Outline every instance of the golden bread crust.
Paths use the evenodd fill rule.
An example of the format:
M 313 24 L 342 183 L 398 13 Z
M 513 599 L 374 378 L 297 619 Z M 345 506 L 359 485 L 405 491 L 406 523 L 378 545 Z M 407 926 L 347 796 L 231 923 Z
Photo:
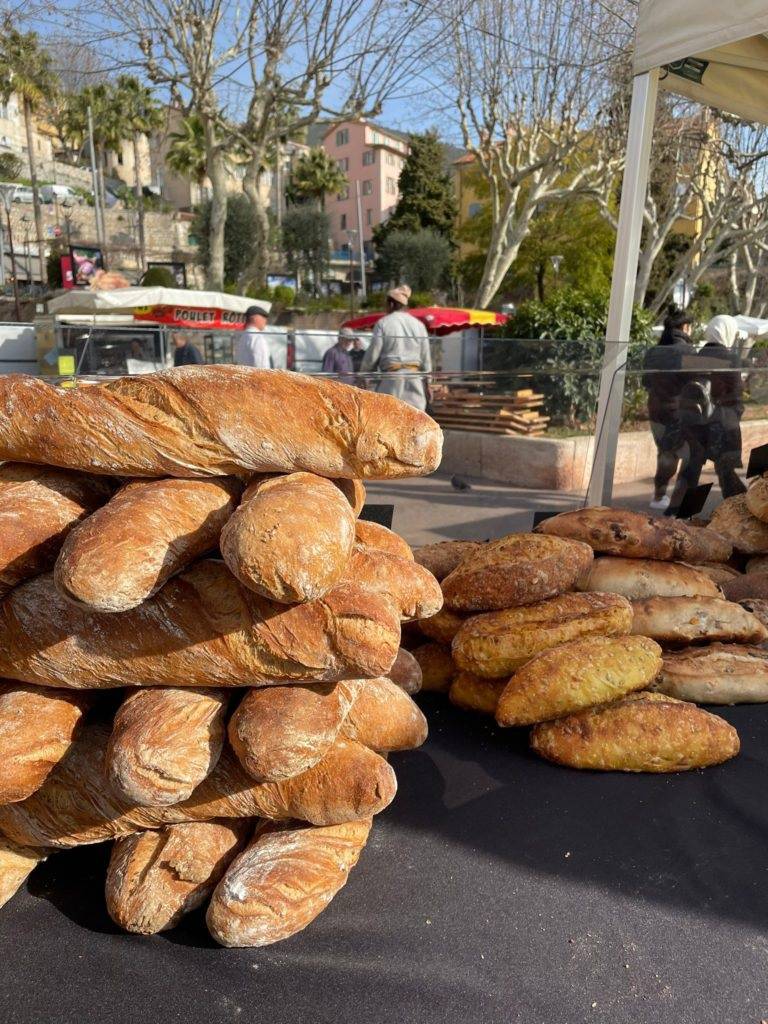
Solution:
M 707 532 L 714 530 L 731 541 L 735 550 L 748 555 L 768 553 L 768 524 L 752 514 L 748 506 L 747 495 L 741 494 L 723 500 L 713 512 L 710 525 L 705 528 Z
M 635 559 L 606 556 L 595 559 L 586 580 L 579 586 L 580 590 L 617 593 L 631 600 L 636 600 L 656 596 L 703 596 L 720 597 L 720 591 L 709 575 L 688 564 L 647 559 Z
M 650 637 L 663 644 L 674 645 L 688 644 L 700 641 L 727 641 L 741 643 L 756 644 L 768 640 L 768 630 L 756 617 L 739 605 L 729 601 L 716 598 L 656 597 L 633 603 L 633 616 L 632 633 Z
M 768 474 L 764 474 L 754 480 L 749 487 L 745 496 L 746 504 L 747 508 L 752 515 L 762 521 L 768 523 Z
M 453 678 L 448 695 L 451 703 L 465 710 L 476 711 L 491 715 L 495 714 L 499 699 L 506 685 L 506 680 L 497 680 L 485 679 L 467 672 L 460 672 Z
M 710 704 L 762 703 L 768 701 L 768 651 L 759 647 L 717 643 L 704 647 L 695 647 L 665 653 L 662 670 L 652 689 L 687 702 Z

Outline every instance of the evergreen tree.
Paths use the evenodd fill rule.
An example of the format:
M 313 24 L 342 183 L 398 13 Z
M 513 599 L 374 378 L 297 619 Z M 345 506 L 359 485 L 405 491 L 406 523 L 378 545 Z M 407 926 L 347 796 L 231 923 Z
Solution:
M 433 130 L 424 134 L 412 136 L 410 140 L 410 152 L 402 169 L 399 180 L 400 197 L 392 216 L 385 222 L 377 226 L 374 232 L 374 240 L 377 246 L 381 246 L 389 235 L 395 231 L 416 232 L 428 229 L 452 241 L 457 211 L 452 179 L 445 169 L 444 147 Z
M 250 204 L 246 196 L 242 192 L 228 196 L 224 236 L 224 283 L 229 286 L 241 287 L 247 278 L 247 274 L 255 255 L 255 245 Z M 198 262 L 203 266 L 208 266 L 210 252 L 208 243 L 211 208 L 211 200 L 205 200 L 197 209 L 191 232 L 199 239 Z

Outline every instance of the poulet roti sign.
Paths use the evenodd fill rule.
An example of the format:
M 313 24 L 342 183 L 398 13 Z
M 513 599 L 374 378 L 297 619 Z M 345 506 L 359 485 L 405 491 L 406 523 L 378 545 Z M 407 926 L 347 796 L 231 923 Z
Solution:
M 223 329 L 242 329 L 244 325 L 244 314 L 233 311 L 214 308 L 201 308 L 182 306 L 156 305 L 134 309 L 134 320 L 157 323 L 174 327 L 218 330 Z

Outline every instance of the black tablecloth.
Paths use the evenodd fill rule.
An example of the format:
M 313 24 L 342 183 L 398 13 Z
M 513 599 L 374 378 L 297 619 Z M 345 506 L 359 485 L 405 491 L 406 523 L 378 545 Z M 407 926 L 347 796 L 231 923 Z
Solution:
M 768 1016 L 768 801 L 768 707 L 740 707 L 722 712 L 742 734 L 742 755 L 728 766 L 677 776 L 633 776 L 581 773 L 551 766 L 527 754 L 524 733 L 497 730 L 489 720 L 454 710 L 440 697 L 423 698 L 433 728 L 424 748 L 393 759 L 401 784 L 396 802 L 378 821 L 359 865 L 329 909 L 299 937 L 263 950 L 221 950 L 207 938 L 201 914 L 167 935 L 144 939 L 118 932 L 105 913 L 101 888 L 108 850 L 98 846 L 56 856 L 36 871 L 27 888 L 0 912 L 0 1019 L 17 1024 L 113 1022 L 263 1022 L 267 1024 L 406 1024 L 410 1022 L 537 1024 L 757 1024 Z

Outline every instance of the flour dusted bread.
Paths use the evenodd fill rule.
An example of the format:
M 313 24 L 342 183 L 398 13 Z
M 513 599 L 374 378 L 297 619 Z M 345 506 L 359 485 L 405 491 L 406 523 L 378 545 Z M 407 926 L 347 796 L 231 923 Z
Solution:
M 589 546 L 579 541 L 533 534 L 513 534 L 498 540 L 487 543 L 460 563 L 441 583 L 446 605 L 452 609 L 466 612 L 487 611 L 535 603 L 569 590 L 589 568 L 594 554 Z
M 221 552 L 226 563 L 241 584 L 263 596 L 285 604 L 311 601 L 322 597 L 338 583 L 344 573 L 355 540 L 355 513 L 341 490 L 330 481 L 310 473 L 295 473 L 256 481 L 246 490 L 242 502 L 221 531 Z
M 707 704 L 768 703 L 768 651 L 758 647 L 716 643 L 705 647 L 693 647 L 664 654 L 662 670 L 653 689 L 681 700 Z
M 454 677 L 447 695 L 451 703 L 465 710 L 476 711 L 491 715 L 495 715 L 499 699 L 507 684 L 507 680 L 484 679 L 467 672 L 459 672 Z
M 719 764 L 735 756 L 739 751 L 739 738 L 735 729 L 724 720 L 695 706 L 658 693 L 641 692 L 632 694 L 606 707 L 590 709 L 556 721 L 539 724 L 531 731 L 531 748 L 542 756 L 559 764 L 582 769 L 661 773 L 683 771 Z
M 247 773 L 258 781 L 274 781 L 294 776 L 310 768 L 322 758 L 334 742 L 360 688 L 359 682 L 329 683 L 278 686 L 249 690 L 230 720 L 228 727 L 229 742 Z
M 415 560 L 429 570 L 440 582 L 452 572 L 466 559 L 472 557 L 482 550 L 484 544 L 472 541 L 443 541 L 418 548 L 414 553 Z
M 0 683 L 0 804 L 22 801 L 41 786 L 52 769 L 69 750 L 87 704 L 87 698 L 82 695 L 20 684 Z
M 626 509 L 605 507 L 589 507 L 560 514 L 544 521 L 536 527 L 536 532 L 583 541 L 590 545 L 595 552 L 629 558 L 643 558 L 694 563 L 727 561 L 733 551 L 731 541 L 717 533 L 713 521 L 712 528 L 702 529 L 671 518 L 658 519 Z
M 324 476 L 363 479 L 417 476 L 431 473 L 440 462 L 442 433 L 431 417 L 392 397 L 322 379 L 289 372 L 220 365 L 185 367 L 64 391 L 28 375 L 6 375 L 0 378 L 0 459 L 44 464 L 117 476 L 144 477 L 176 476 L 185 478 L 250 473 L 308 471 Z
M 364 520 L 357 520 L 355 527 L 355 535 L 356 543 L 361 546 L 381 551 L 409 560 L 413 560 L 414 556 L 410 546 L 402 537 L 380 524 Z
M 602 557 L 594 560 L 588 575 L 580 586 L 581 590 L 616 593 L 633 600 L 657 596 L 681 597 L 686 596 L 695 597 L 699 596 L 720 597 L 720 591 L 716 583 L 704 572 L 699 571 L 697 567 L 675 562 L 664 562 L 656 560 L 609 557 Z
M 47 851 L 33 849 L 17 845 L 10 840 L 0 835 L 0 908 L 4 905 L 18 890 L 37 865 L 46 859 Z
M 168 479 L 131 482 L 122 487 L 110 501 L 73 530 L 64 544 L 56 562 L 54 574 L 56 585 L 69 599 L 96 611 L 119 612 L 134 608 L 162 587 L 167 580 L 199 557 L 217 547 L 222 528 L 234 511 L 242 487 L 238 481 L 230 477 L 217 480 L 190 480 Z
M 224 947 L 260 947 L 285 939 L 303 929 L 323 911 L 347 880 L 349 872 L 356 863 L 366 843 L 372 825 L 369 819 L 323 828 L 266 824 L 259 828 L 251 844 L 234 861 L 215 890 L 208 909 L 206 920 L 210 934 Z
M 21 846 L 66 848 L 105 840 L 187 821 L 206 821 L 216 818 L 241 818 L 262 817 L 277 820 L 300 819 L 322 826 L 375 815 L 392 801 L 397 787 L 393 770 L 381 756 L 356 742 L 339 739 L 316 766 L 293 778 L 279 782 L 257 783 L 248 777 L 235 757 L 225 750 L 213 773 L 201 783 L 191 798 L 177 805 L 141 807 L 125 803 L 104 782 L 108 730 L 96 724 L 84 727 L 66 757 L 59 763 L 39 790 L 23 802 L 0 806 L 0 833 Z
M 18 587 L 0 604 L 0 676 L 47 685 L 80 688 L 103 688 L 123 686 L 246 686 L 298 680 L 330 681 L 387 674 L 400 646 L 399 617 L 390 600 L 351 584 L 338 587 L 319 601 L 290 607 L 271 602 L 241 586 L 221 562 L 205 559 L 169 581 L 155 596 L 133 610 L 118 615 L 89 613 L 71 604 L 57 590 L 50 575 L 37 577 Z
M 158 831 L 141 832 L 118 840 L 113 847 L 106 879 L 105 891 L 107 910 L 116 924 L 130 932 L 149 935 L 173 928 L 187 914 L 203 904 L 244 842 L 251 827 L 248 822 L 211 821 L 186 823 L 168 826 Z
M 341 734 L 381 753 L 386 753 L 414 749 L 422 745 L 426 740 L 428 728 L 426 719 L 416 703 L 393 682 L 385 678 L 362 681 L 353 704 L 341 727 Z
M 454 638 L 452 646 L 453 660 L 459 668 L 485 678 L 505 678 L 541 651 L 580 637 L 594 635 L 617 636 L 631 632 L 633 617 L 632 607 L 627 599 L 615 594 L 586 593 L 582 594 L 569 593 L 532 605 L 474 616 L 463 625 Z
M 114 485 L 108 479 L 33 465 L 8 462 L 0 466 L 0 597 L 22 581 L 50 569 L 66 536 L 79 522 L 109 499 Z
M 388 678 L 390 679 L 405 692 L 410 695 L 417 693 L 422 687 L 422 671 L 418 661 L 410 651 L 401 648 L 388 674 Z
M 755 555 L 768 553 L 768 523 L 756 517 L 750 510 L 746 494 L 741 494 L 723 500 L 713 513 L 710 524 L 705 531 L 716 531 L 729 539 L 735 550 L 747 555 Z
M 450 647 L 436 642 L 430 642 L 419 646 L 413 650 L 413 654 L 420 666 L 422 675 L 421 689 L 426 692 L 448 692 L 453 678 L 456 672 L 456 666 L 453 660 Z
M 712 598 L 659 597 L 634 602 L 632 632 L 644 636 L 651 637 L 662 644 L 677 645 L 706 641 L 730 641 L 738 643 L 756 644 L 768 640 L 768 630 L 756 617 L 737 604 L 722 599 Z
M 747 508 L 752 515 L 764 522 L 768 522 L 768 475 L 765 474 L 753 480 L 747 491 L 745 496 Z
M 661 648 L 653 640 L 638 636 L 605 637 L 593 636 L 574 640 L 538 654 L 524 665 L 508 682 L 499 699 L 496 711 L 496 721 L 501 726 L 526 725 L 561 717 L 583 709 L 615 700 L 633 691 L 643 689 L 653 682 L 662 666 Z
M 141 805 L 164 805 L 178 803 L 188 798 L 203 779 L 209 775 L 218 761 L 224 742 L 224 722 L 229 698 L 225 691 L 211 689 L 169 688 L 141 689 L 129 694 L 116 713 L 107 753 L 107 776 L 116 793 L 129 802 Z

